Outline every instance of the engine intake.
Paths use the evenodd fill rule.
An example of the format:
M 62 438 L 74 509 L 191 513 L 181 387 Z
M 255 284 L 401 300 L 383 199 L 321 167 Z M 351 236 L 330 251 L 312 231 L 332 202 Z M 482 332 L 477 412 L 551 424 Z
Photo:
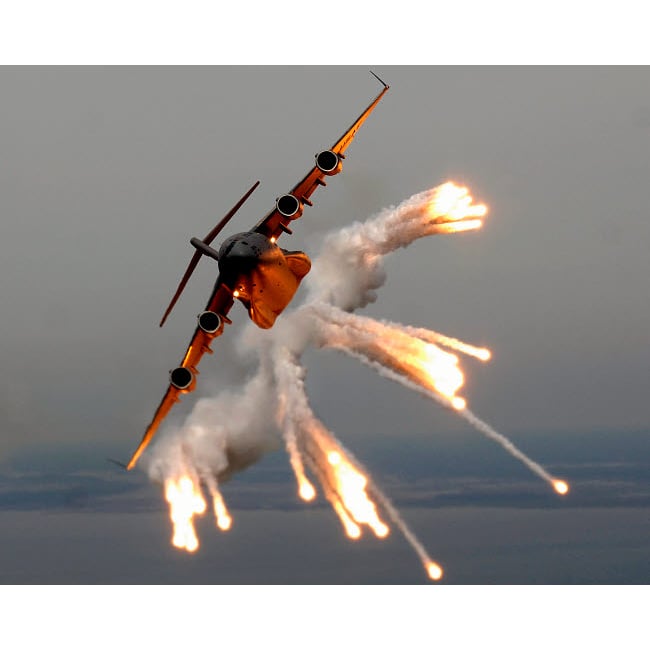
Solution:
M 214 334 L 222 328 L 223 324 L 221 317 L 217 313 L 210 311 L 204 311 L 198 315 L 198 324 L 202 331 L 208 334 Z
M 170 384 L 179 390 L 188 392 L 193 389 L 191 387 L 195 379 L 194 374 L 188 369 L 182 366 L 180 366 L 170 372 Z
M 316 154 L 316 165 L 320 171 L 329 176 L 337 174 L 342 170 L 342 160 L 336 153 L 330 150 L 326 150 Z
M 276 208 L 281 215 L 292 220 L 301 217 L 303 210 L 303 203 L 296 197 L 292 194 L 284 194 L 276 200 Z

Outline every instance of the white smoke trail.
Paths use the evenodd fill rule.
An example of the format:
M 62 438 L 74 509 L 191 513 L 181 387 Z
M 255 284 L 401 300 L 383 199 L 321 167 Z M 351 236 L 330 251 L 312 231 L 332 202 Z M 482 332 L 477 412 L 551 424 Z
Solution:
M 303 499 L 308 501 L 314 498 L 316 493 L 312 484 L 306 476 L 299 438 L 299 422 L 305 422 L 311 418 L 312 414 L 307 402 L 303 384 L 304 370 L 300 365 L 293 360 L 291 352 L 287 348 L 273 347 L 272 350 L 274 371 L 280 406 L 278 413 L 278 420 L 281 428 L 292 467 L 298 483 L 299 494 Z
M 443 573 L 441 567 L 435 562 L 432 559 L 423 545 L 402 518 L 397 510 L 386 496 L 378 489 L 377 485 L 373 481 L 372 488 L 373 493 L 380 502 L 385 511 L 387 512 L 391 520 L 398 528 L 417 555 L 432 580 L 439 580 Z
M 424 236 L 466 231 L 480 227 L 487 208 L 474 204 L 467 190 L 447 182 L 436 188 L 422 192 L 362 223 L 357 222 L 327 237 L 307 279 L 308 297 L 302 308 L 284 314 L 269 332 L 247 327 L 241 339 L 249 353 L 253 349 L 260 360 L 259 370 L 240 393 L 226 392 L 216 397 L 199 400 L 181 428 L 154 446 L 148 473 L 162 482 L 185 474 L 201 480 L 212 494 L 216 519 L 225 530 L 231 523 L 217 484 L 234 472 L 242 469 L 276 446 L 280 429 L 303 500 L 315 497 L 315 490 L 307 475 L 307 469 L 315 476 L 351 538 L 361 535 L 359 524 L 370 525 L 379 537 L 389 532 L 366 493 L 366 485 L 418 555 L 433 580 L 442 576 L 442 572 L 387 498 L 356 459 L 313 414 L 304 391 L 304 371 L 299 358 L 308 347 L 334 347 L 361 361 L 382 375 L 459 412 L 473 426 L 496 441 L 545 480 L 555 481 L 544 469 L 521 452 L 510 441 L 465 409 L 465 400 L 454 394 L 464 381 L 455 355 L 436 347 L 440 345 L 487 361 L 489 351 L 430 330 L 361 317 L 347 313 L 373 302 L 385 279 L 383 256 Z M 342 469 L 358 484 L 356 507 L 342 491 Z M 569 486 L 555 480 L 556 491 L 565 493 Z M 430 360 L 436 372 L 425 365 Z
M 320 329 L 322 346 L 335 348 L 371 367 L 382 375 L 430 398 L 447 407 L 455 408 L 461 416 L 479 431 L 502 446 L 506 451 L 526 465 L 529 469 L 557 489 L 557 479 L 549 474 L 541 465 L 531 459 L 514 445 L 508 438 L 491 427 L 466 408 L 456 408 L 453 399 L 432 390 L 407 376 L 395 366 L 396 359 L 384 355 L 371 344 L 377 340 L 389 339 L 394 345 L 395 333 L 400 332 L 434 342 L 445 343 L 457 348 L 468 346 L 462 342 L 422 328 L 414 328 L 392 323 L 382 322 L 352 314 L 346 313 L 334 307 L 320 303 L 313 303 L 308 307 L 323 323 Z
M 422 544 L 375 482 L 370 478 L 370 474 L 360 461 L 329 431 L 317 420 L 309 406 L 304 386 L 304 371 L 294 358 L 284 350 L 276 350 L 277 360 L 275 365 L 286 401 L 285 416 L 291 418 L 294 424 L 300 421 L 304 435 L 303 446 L 312 448 L 311 452 L 306 454 L 306 458 L 312 470 L 318 477 L 328 499 L 341 519 L 350 538 L 357 538 L 361 533 L 354 516 L 346 509 L 345 498 L 332 489 L 333 482 L 328 476 L 327 465 L 318 457 L 323 451 L 316 448 L 322 436 L 330 439 L 329 446 L 337 448 L 341 454 L 368 478 L 370 491 L 380 502 L 392 521 L 397 526 L 416 553 L 432 579 L 438 580 L 442 574 L 440 567 L 432 560 Z M 386 527 L 384 535 L 388 532 Z M 379 536 L 384 536 L 380 531 Z
M 405 387 L 421 394 L 437 402 L 442 406 L 446 408 L 453 408 L 451 400 L 415 382 L 377 360 L 370 357 L 363 353 L 351 349 L 343 345 L 333 343 L 326 346 L 340 351 L 348 356 L 357 360 L 374 370 L 381 376 L 400 384 Z
M 478 211 L 481 215 L 485 215 L 485 206 L 468 206 L 467 201 L 467 191 L 450 183 L 445 184 L 415 195 L 395 207 L 387 208 L 374 217 L 362 223 L 356 222 L 328 236 L 317 259 L 313 262 L 312 271 L 306 280 L 310 290 L 307 302 L 318 301 L 331 304 L 348 312 L 376 301 L 376 290 L 384 284 L 386 278 L 382 263 L 382 257 L 402 247 L 406 247 L 417 239 L 442 232 L 446 224 L 453 230 L 454 225 L 451 221 L 462 217 L 466 212 L 473 213 Z M 453 213 L 460 208 L 463 213 Z
M 466 400 L 456 394 L 464 382 L 464 376 L 458 364 L 459 360 L 456 355 L 444 351 L 435 344 L 410 335 L 402 325 L 377 321 L 369 318 L 343 312 L 336 308 L 320 304 L 311 304 L 310 309 L 323 322 L 319 328 L 321 346 L 334 347 L 362 354 L 366 359 L 393 370 L 428 388 L 433 387 L 436 393 L 441 395 L 456 409 L 465 408 Z
M 556 489 L 557 479 L 551 475 L 539 464 L 531 459 L 520 450 L 505 436 L 498 432 L 466 408 L 459 414 L 479 431 L 502 446 L 506 451 L 526 465 L 530 470 L 548 482 Z
M 306 461 L 312 472 L 317 477 L 326 497 L 340 518 L 349 537 L 358 538 L 362 532 L 344 503 L 344 497 L 335 488 L 336 482 L 333 475 L 333 470 L 328 461 L 328 453 L 338 453 L 340 445 L 332 433 L 328 431 L 315 416 L 309 405 L 304 386 L 304 368 L 299 365 L 294 355 L 285 348 L 277 347 L 274 350 L 274 364 L 278 388 L 283 406 L 283 429 L 287 444 L 296 462 L 292 464 L 299 486 L 299 493 L 310 490 L 304 486 L 307 480 L 302 471 L 296 471 L 296 467 L 302 468 L 302 457 Z
M 225 391 L 215 397 L 198 399 L 196 403 L 180 429 L 169 429 L 163 433 L 154 448 L 148 471 L 151 478 L 162 483 L 166 477 L 184 473 L 189 464 L 203 481 L 210 474 L 222 480 L 252 464 L 266 453 L 278 447 L 279 437 L 273 418 L 277 406 L 273 378 L 265 358 L 260 354 L 261 362 L 257 373 L 250 379 L 241 392 Z
M 491 360 L 491 352 L 486 348 L 481 348 L 431 330 L 409 326 L 401 326 L 404 331 L 413 336 L 457 351 L 472 357 L 485 361 Z M 390 325 L 398 326 L 395 323 Z
M 215 478 L 209 472 L 202 477 L 213 499 L 213 509 L 217 526 L 219 528 L 224 531 L 229 530 L 232 524 L 232 519 L 226 505 Z
M 373 369 L 380 375 L 402 385 L 435 401 L 447 408 L 452 408 L 462 417 L 471 424 L 480 432 L 501 445 L 506 451 L 526 465 L 530 470 L 546 481 L 557 491 L 558 480 L 547 472 L 540 464 L 534 461 L 512 443 L 508 438 L 491 427 L 466 408 L 460 409 L 454 409 L 453 402 L 447 398 L 414 381 L 386 365 L 381 361 L 339 343 L 333 342 L 325 345 L 341 351 L 345 354 L 360 361 Z
M 189 462 L 199 469 L 201 476 L 210 471 L 221 480 L 253 463 L 262 455 L 277 446 L 278 431 L 270 422 L 269 414 L 275 413 L 278 405 L 273 366 L 269 351 L 276 346 L 287 347 L 298 357 L 319 339 L 313 318 L 304 308 L 282 315 L 272 330 L 265 331 L 249 326 L 242 337 L 248 355 L 253 349 L 260 360 L 260 369 L 239 394 L 229 390 L 215 397 L 199 399 L 181 427 L 160 436 L 151 450 L 148 471 L 153 479 L 162 482 L 166 476 L 175 475 Z M 388 208 L 363 223 L 357 222 L 327 237 L 322 250 L 305 281 L 309 289 L 307 304 L 324 301 L 341 309 L 352 310 L 376 300 L 376 290 L 386 281 L 381 257 L 399 248 L 407 246 L 416 239 L 436 233 L 439 226 L 459 224 L 464 218 L 485 215 L 485 206 L 473 206 L 466 189 L 447 183 L 415 195 L 395 207 Z M 290 435 L 284 439 L 290 454 L 294 444 Z

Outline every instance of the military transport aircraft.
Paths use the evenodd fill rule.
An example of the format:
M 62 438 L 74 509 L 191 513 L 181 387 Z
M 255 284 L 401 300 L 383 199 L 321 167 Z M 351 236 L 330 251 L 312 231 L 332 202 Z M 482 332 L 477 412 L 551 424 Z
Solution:
M 315 165 L 290 192 L 277 198 L 274 208 L 250 230 L 230 237 L 216 250 L 209 245 L 260 183 L 255 183 L 204 239 L 193 238 L 189 241 L 196 250 L 160 323 L 162 327 L 202 256 L 210 257 L 218 262 L 219 274 L 205 310 L 198 315 L 198 324 L 180 365 L 170 372 L 169 385 L 139 445 L 125 468 L 131 470 L 156 433 L 159 426 L 182 394 L 192 392 L 196 385 L 197 366 L 204 353 L 212 353 L 210 343 L 223 333 L 224 323 L 231 323 L 228 314 L 236 298 L 245 306 L 252 321 L 261 328 L 270 328 L 292 299 L 302 279 L 310 271 L 311 263 L 305 252 L 288 251 L 279 247 L 276 242 L 283 233 L 292 234 L 288 224 L 302 216 L 304 205 L 312 206 L 310 197 L 317 187 L 327 185 L 323 177 L 338 174 L 341 170 L 345 152 L 362 124 L 372 112 L 389 88 L 378 76 L 371 72 L 384 87 L 381 91 L 352 125 L 331 148 L 316 154 Z

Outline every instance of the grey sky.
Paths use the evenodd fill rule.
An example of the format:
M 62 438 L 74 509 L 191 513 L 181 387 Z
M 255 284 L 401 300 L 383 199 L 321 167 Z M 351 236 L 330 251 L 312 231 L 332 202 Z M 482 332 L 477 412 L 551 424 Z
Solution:
M 205 260 L 162 331 L 156 326 L 190 256 L 189 237 L 203 236 L 257 178 L 262 183 L 225 234 L 251 227 L 310 167 L 315 152 L 333 143 L 379 90 L 365 66 L 307 68 L 1 68 L 0 137 L 0 297 L 3 307 L 0 460 L 30 449 L 77 443 L 125 457 L 134 449 L 164 390 L 168 370 L 179 361 L 215 278 L 216 266 Z M 649 424 L 650 303 L 648 297 L 650 221 L 646 188 L 650 170 L 650 70 L 646 68 L 454 68 L 377 66 L 375 70 L 392 88 L 350 146 L 343 172 L 319 191 L 294 230 L 291 246 L 315 254 L 325 233 L 449 179 L 467 184 L 475 198 L 491 209 L 482 232 L 421 240 L 387 259 L 388 282 L 365 314 L 437 330 L 493 349 L 491 364 L 465 362 L 469 408 L 523 447 L 537 435 L 546 435 L 550 449 L 564 432 L 637 432 L 646 438 Z M 306 354 L 309 396 L 316 412 L 352 449 L 374 437 L 399 447 L 404 438 L 454 434 L 468 429 L 453 415 L 331 351 Z M 245 377 L 247 366 L 233 350 L 247 317 L 238 305 L 232 312 L 235 323 L 201 365 L 201 390 L 229 385 Z
M 113 439 L 131 449 L 164 387 L 166 370 L 177 362 L 192 331 L 194 314 L 205 303 L 215 269 L 205 262 L 167 325 L 162 331 L 156 325 L 190 254 L 188 237 L 205 234 L 256 178 L 263 182 L 230 229 L 249 227 L 306 171 L 314 151 L 333 142 L 378 90 L 365 68 L 232 68 L 3 69 L 0 123 L 2 146 L 2 287 L 6 409 L 12 425 L 8 439 Z M 469 406 L 496 427 L 508 431 L 647 427 L 650 416 L 647 408 L 649 345 L 647 279 L 650 275 L 650 223 L 645 188 L 650 166 L 650 88 L 647 68 L 378 68 L 392 88 L 351 146 L 344 173 L 331 181 L 295 229 L 293 244 L 314 254 L 322 234 L 449 178 L 467 183 L 476 198 L 489 204 L 490 215 L 482 232 L 423 240 L 387 259 L 388 281 L 368 313 L 434 329 L 491 346 L 495 359 L 486 368 L 467 364 Z M 315 407 L 337 417 L 339 428 L 362 432 L 403 422 L 409 399 L 402 390 L 369 377 L 368 371 L 337 357 L 309 361 Z M 411 429 L 453 426 L 446 417 L 425 404 L 409 416 Z M 232 362 L 227 337 L 202 371 L 223 378 Z M 341 398 L 361 394 L 387 409 L 375 419 Z M 243 325 L 244 312 L 238 309 L 231 339 Z M 328 409 L 329 402 L 341 399 L 345 408 Z

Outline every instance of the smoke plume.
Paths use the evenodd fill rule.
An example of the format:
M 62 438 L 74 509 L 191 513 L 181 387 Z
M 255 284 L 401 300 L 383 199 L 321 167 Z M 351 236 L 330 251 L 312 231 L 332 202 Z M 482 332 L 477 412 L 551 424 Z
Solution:
M 210 493 L 218 527 L 226 531 L 232 521 L 219 490 L 219 483 L 258 460 L 264 453 L 284 443 L 296 479 L 298 497 L 310 502 L 320 492 L 336 512 L 346 535 L 357 539 L 366 528 L 382 539 L 391 532 L 384 515 L 397 527 L 417 554 L 430 578 L 438 580 L 443 573 L 363 466 L 312 411 L 304 385 L 305 371 L 300 358 L 308 348 L 334 348 L 362 362 L 383 376 L 458 412 L 466 421 L 497 442 L 546 481 L 558 482 L 503 436 L 466 409 L 466 399 L 458 394 L 465 381 L 457 352 L 485 361 L 490 358 L 490 351 L 433 331 L 369 318 L 351 313 L 376 300 L 378 290 L 386 280 L 383 257 L 425 236 L 454 233 L 481 228 L 486 206 L 474 204 L 468 191 L 451 183 L 417 194 L 363 222 L 357 222 L 328 236 L 305 281 L 308 289 L 304 303 L 292 311 L 287 310 L 270 331 L 247 326 L 241 338 L 240 349 L 258 358 L 258 369 L 241 391 L 225 391 L 215 397 L 199 399 L 182 426 L 162 437 L 150 452 L 149 475 L 165 485 L 175 531 L 173 544 L 191 551 L 198 547 L 191 518 L 206 511 L 201 485 Z

